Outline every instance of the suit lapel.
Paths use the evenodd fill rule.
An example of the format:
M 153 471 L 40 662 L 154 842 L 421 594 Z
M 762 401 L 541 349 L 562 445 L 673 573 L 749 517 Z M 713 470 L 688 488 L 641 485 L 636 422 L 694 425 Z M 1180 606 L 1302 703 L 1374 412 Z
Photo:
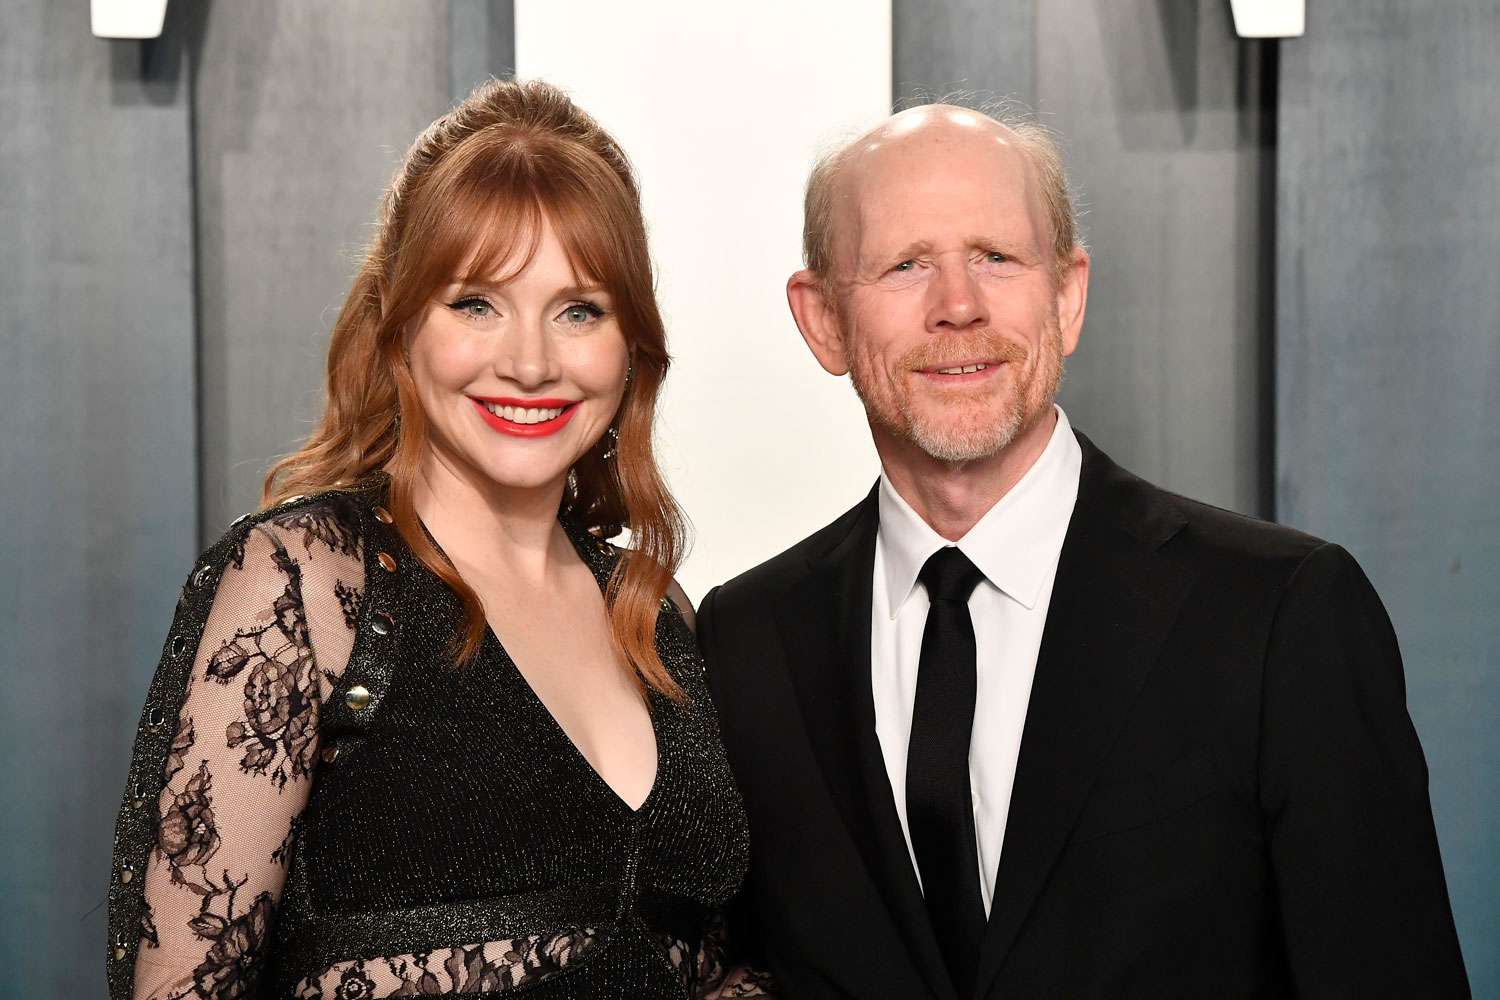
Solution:
M 1182 527 L 1183 519 L 1162 497 L 1115 465 L 1080 434 L 1084 457 L 1078 498 L 1061 554 L 1027 712 L 992 906 L 981 958 L 976 996 L 985 996 L 1002 967 L 1077 818 L 1097 772 L 1176 617 L 1191 575 L 1159 548 Z
M 870 640 L 874 554 L 878 519 L 878 493 L 874 490 L 847 516 L 847 532 L 834 531 L 828 548 L 810 560 L 809 572 L 784 594 L 777 615 L 806 729 L 833 800 L 923 978 L 939 998 L 953 995 L 910 860 L 876 734 L 870 670 Z

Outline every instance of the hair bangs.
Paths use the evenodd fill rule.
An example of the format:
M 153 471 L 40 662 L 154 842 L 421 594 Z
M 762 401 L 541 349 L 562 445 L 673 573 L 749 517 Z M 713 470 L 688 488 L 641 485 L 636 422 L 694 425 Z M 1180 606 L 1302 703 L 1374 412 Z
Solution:
M 334 488 L 378 489 L 393 523 L 418 560 L 441 579 L 463 603 L 463 621 L 453 648 L 454 665 L 469 664 L 477 654 L 487 629 L 483 606 L 476 593 L 422 529 L 415 505 L 416 487 L 429 451 L 428 422 L 402 347 L 411 323 L 453 282 L 511 282 L 533 262 L 549 225 L 569 260 L 576 282 L 609 291 L 633 364 L 611 438 L 598 440 L 575 464 L 564 488 L 560 515 L 604 540 L 628 526 L 632 536 L 611 577 L 606 596 L 612 642 L 639 682 L 674 699 L 685 695 L 656 647 L 658 613 L 686 543 L 686 526 L 656 462 L 652 435 L 658 394 L 670 362 L 657 303 L 639 192 L 629 160 L 611 137 L 561 91 L 544 83 L 489 80 L 418 136 L 381 200 L 379 225 L 330 336 L 324 412 L 308 441 L 269 470 L 263 488 L 264 503 Z

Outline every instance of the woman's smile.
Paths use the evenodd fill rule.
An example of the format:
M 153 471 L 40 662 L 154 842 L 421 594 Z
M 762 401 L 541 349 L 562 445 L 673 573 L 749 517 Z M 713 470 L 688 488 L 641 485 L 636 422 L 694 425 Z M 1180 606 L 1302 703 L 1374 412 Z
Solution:
M 518 437 L 540 437 L 557 433 L 567 425 L 577 410 L 577 401 L 554 399 L 479 398 L 470 396 L 481 418 L 496 431 Z

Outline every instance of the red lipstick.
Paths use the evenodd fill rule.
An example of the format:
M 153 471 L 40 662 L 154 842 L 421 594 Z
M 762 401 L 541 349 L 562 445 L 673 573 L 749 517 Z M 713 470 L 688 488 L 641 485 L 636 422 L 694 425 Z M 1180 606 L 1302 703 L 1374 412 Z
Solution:
M 497 431 L 517 437 L 542 437 L 554 434 L 566 426 L 576 411 L 578 401 L 552 398 L 522 399 L 507 397 L 469 397 L 474 404 L 481 418 Z M 552 419 L 535 423 L 522 423 L 510 420 L 491 412 L 485 404 L 493 405 L 498 408 L 513 407 L 520 409 L 561 409 L 561 413 Z

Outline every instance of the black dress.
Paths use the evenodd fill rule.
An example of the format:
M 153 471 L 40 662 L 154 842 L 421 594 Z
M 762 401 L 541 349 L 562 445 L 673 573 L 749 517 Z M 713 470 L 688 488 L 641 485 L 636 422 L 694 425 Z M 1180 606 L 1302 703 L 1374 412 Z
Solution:
M 692 635 L 669 600 L 658 617 L 657 650 L 686 695 L 681 702 L 649 692 L 659 769 L 648 798 L 634 811 L 601 779 L 555 721 L 490 632 L 473 664 L 455 670 L 450 655 L 462 617 L 457 597 L 412 555 L 388 521 L 379 484 L 299 499 L 242 520 L 198 562 L 187 583 L 143 712 L 118 825 L 110 897 L 109 979 L 112 997 L 337 998 L 524 992 L 525 997 L 699 997 L 722 987 L 724 967 L 720 912 L 746 873 L 748 846 L 742 804 L 724 757 Z M 619 552 L 580 529 L 567 528 L 577 550 L 603 587 Z M 750 977 L 724 995 L 764 995 Z

